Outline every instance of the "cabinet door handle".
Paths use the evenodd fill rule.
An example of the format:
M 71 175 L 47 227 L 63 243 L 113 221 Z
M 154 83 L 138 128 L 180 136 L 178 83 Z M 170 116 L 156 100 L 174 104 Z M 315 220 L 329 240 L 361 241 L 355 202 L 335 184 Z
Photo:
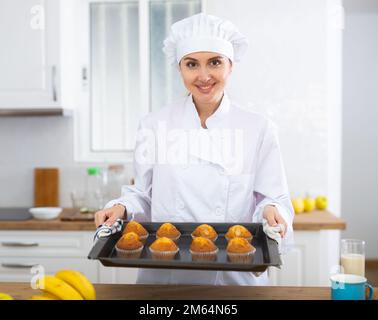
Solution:
M 54 64 L 52 67 L 52 91 L 53 101 L 55 102 L 57 101 L 57 97 L 56 80 L 56 67 Z
M 35 242 L 2 242 L 1 245 L 5 247 L 35 247 L 39 246 L 39 243 Z
M 29 269 L 39 264 L 35 263 L 3 263 L 0 265 L 4 268 L 21 269 Z

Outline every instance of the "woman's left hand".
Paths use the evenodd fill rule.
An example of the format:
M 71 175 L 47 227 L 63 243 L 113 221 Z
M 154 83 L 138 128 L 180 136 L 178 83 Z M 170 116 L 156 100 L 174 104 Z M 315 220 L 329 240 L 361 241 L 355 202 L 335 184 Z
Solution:
M 276 207 L 271 205 L 268 205 L 264 207 L 263 218 L 265 218 L 270 226 L 278 226 L 276 225 L 281 224 L 284 226 L 284 230 L 280 232 L 281 237 L 284 237 L 286 233 L 287 229 L 287 224 L 283 218 L 278 211 Z

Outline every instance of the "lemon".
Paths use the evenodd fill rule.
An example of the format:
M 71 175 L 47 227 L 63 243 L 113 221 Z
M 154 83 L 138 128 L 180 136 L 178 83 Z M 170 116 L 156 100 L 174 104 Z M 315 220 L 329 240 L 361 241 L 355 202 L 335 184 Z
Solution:
M 304 204 L 304 211 L 306 212 L 310 212 L 314 210 L 316 206 L 316 202 L 315 199 L 314 199 L 310 197 L 307 197 L 303 200 Z
M 303 212 L 304 210 L 304 202 L 302 198 L 301 197 L 297 197 L 297 198 L 292 199 L 292 203 L 294 210 L 295 213 L 298 214 Z
M 316 208 L 320 210 L 325 210 L 327 208 L 328 204 L 328 200 L 326 196 L 317 196 L 315 200 Z

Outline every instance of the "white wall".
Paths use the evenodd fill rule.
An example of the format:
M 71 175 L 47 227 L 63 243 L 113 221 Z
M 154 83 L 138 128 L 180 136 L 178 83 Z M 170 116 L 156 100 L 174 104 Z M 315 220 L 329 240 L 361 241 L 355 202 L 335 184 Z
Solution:
M 378 0 L 344 0 L 344 6 L 346 10 L 346 23 L 344 35 L 343 60 L 343 130 L 342 207 L 343 216 L 348 224 L 347 230 L 342 233 L 342 237 L 364 239 L 367 243 L 366 249 L 368 258 L 378 259 L 378 164 L 378 73 Z

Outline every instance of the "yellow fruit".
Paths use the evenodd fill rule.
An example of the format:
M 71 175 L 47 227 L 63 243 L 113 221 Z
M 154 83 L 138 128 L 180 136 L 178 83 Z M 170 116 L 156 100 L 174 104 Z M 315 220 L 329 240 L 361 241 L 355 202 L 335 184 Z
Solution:
M 50 275 L 42 277 L 37 280 L 37 284 L 38 288 L 55 296 L 63 300 L 83 300 L 83 298 L 74 288 L 64 281 L 54 276 L 48 276 Z
M 304 204 L 304 211 L 306 212 L 310 212 L 314 210 L 316 206 L 315 201 L 316 200 L 310 197 L 307 197 L 303 200 Z
M 60 279 L 64 281 L 77 290 L 85 300 L 95 300 L 96 298 L 96 294 L 95 289 L 91 282 L 81 273 L 77 271 L 73 270 L 61 270 L 56 273 L 55 276 Z
M 14 300 L 13 297 L 8 294 L 4 293 L 1 293 L 0 291 L 0 300 Z
M 297 197 L 297 198 L 292 199 L 292 203 L 294 210 L 295 213 L 298 214 L 303 212 L 304 210 L 304 202 L 302 198 L 301 197 Z
M 39 295 L 35 295 L 31 297 L 31 300 L 59 300 L 59 298 L 58 297 L 51 294 L 47 292 L 43 292 L 45 293 Z
M 318 196 L 318 198 L 317 196 L 315 200 L 316 206 L 316 208 L 320 210 L 325 210 L 327 208 L 328 204 L 328 200 L 326 196 Z

